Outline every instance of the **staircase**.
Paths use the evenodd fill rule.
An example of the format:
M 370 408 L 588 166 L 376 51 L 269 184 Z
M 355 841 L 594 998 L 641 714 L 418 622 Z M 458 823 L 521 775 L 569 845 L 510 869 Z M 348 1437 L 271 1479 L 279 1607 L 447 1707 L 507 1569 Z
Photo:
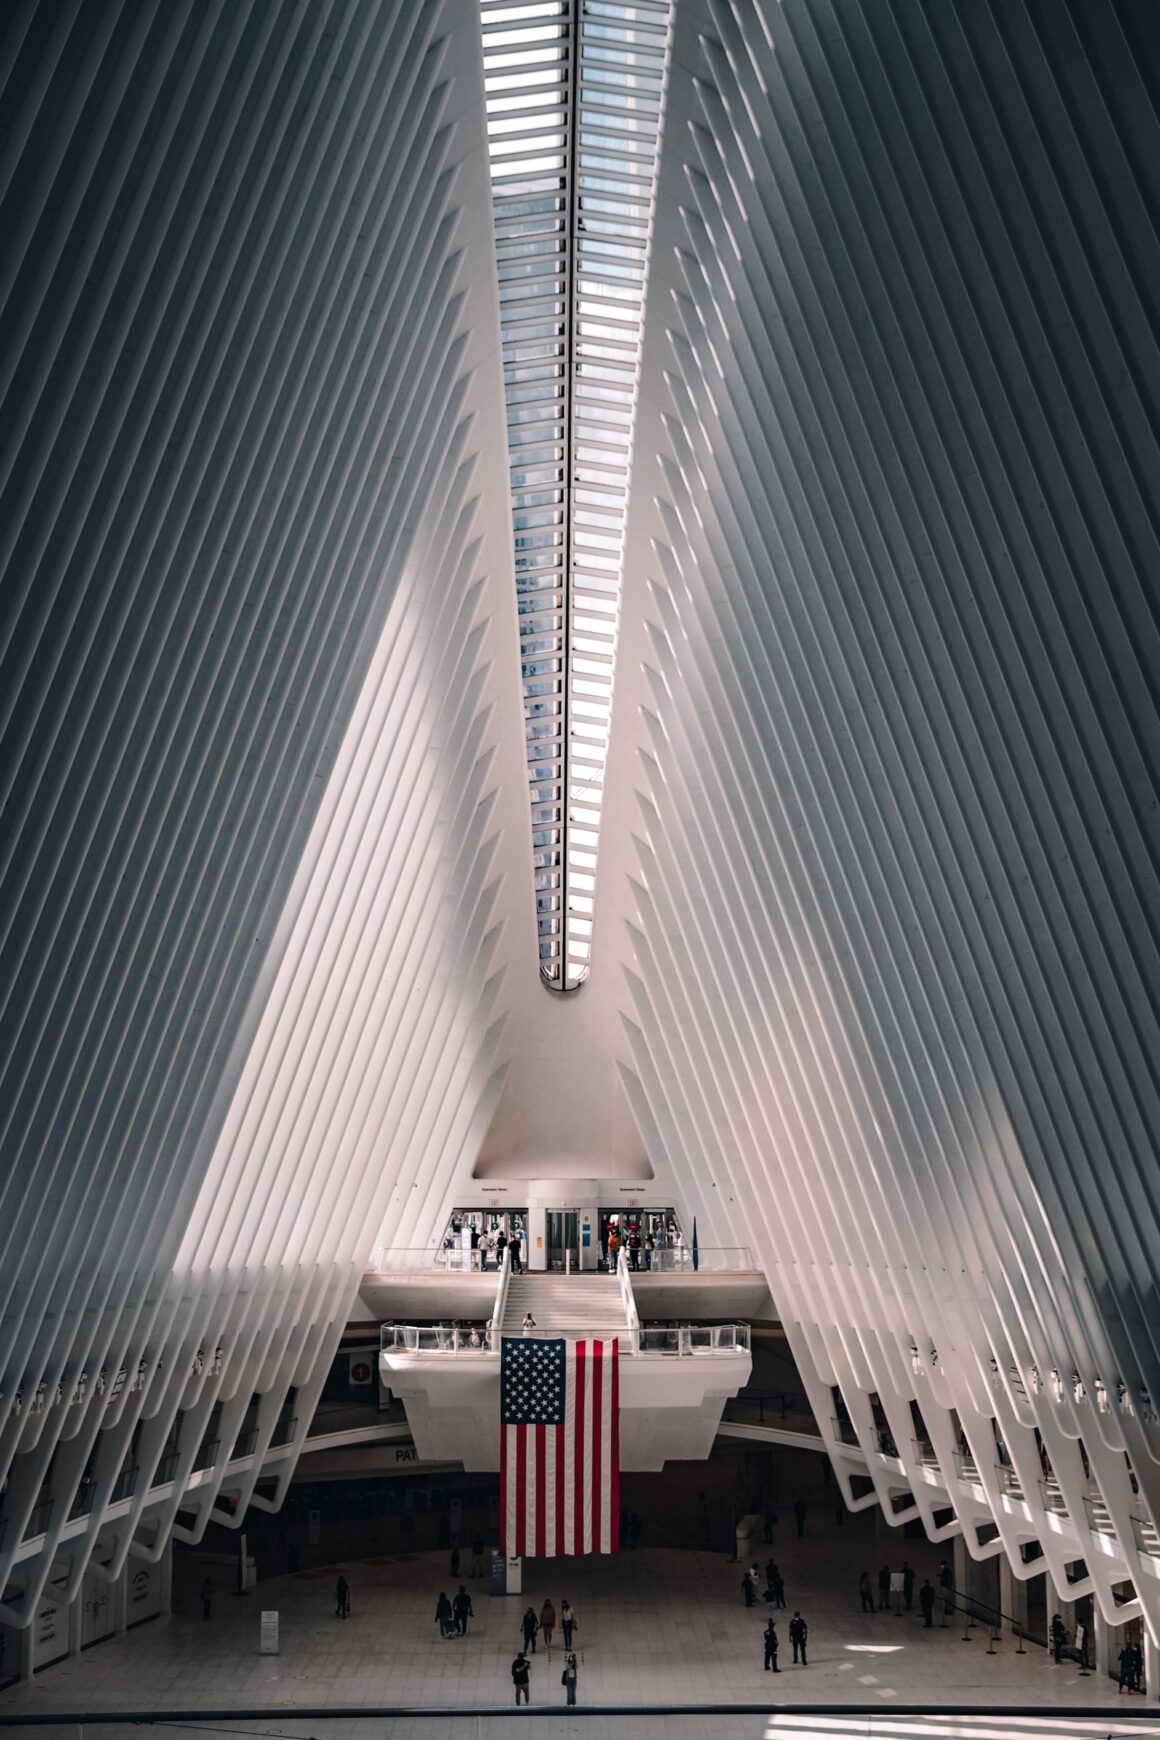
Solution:
M 618 1281 L 615 1275 L 563 1275 L 541 1273 L 512 1276 L 501 1331 L 508 1336 L 521 1335 L 524 1316 L 530 1311 L 535 1321 L 537 1335 L 553 1334 L 571 1339 L 606 1339 L 619 1335 L 622 1351 L 629 1351 L 629 1333 Z

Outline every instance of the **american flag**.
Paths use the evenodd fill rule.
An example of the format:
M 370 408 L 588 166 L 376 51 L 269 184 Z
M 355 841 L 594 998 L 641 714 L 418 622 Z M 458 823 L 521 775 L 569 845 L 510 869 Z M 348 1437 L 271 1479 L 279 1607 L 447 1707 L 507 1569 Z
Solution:
M 614 1552 L 619 1544 L 619 1439 L 618 1340 L 567 1341 L 562 1338 L 503 1338 L 501 1345 L 501 1550 L 512 1556 L 547 1556 Z

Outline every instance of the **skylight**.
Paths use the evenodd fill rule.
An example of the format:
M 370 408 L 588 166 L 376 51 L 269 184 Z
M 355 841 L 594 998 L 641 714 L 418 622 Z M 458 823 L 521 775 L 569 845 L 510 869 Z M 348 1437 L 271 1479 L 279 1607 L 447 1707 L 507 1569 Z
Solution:
M 617 630 L 625 504 L 639 356 L 643 288 L 655 179 L 670 0 L 481 0 L 487 115 L 497 251 L 540 969 L 546 984 L 559 991 L 574 990 L 588 974 Z

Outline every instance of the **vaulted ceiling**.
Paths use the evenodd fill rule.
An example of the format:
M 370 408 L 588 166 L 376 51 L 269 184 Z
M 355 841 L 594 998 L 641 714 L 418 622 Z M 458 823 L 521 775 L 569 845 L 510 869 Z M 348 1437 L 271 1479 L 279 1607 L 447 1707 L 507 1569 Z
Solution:
M 427 1244 L 465 1178 L 657 1176 L 711 1242 L 755 1251 L 829 1433 L 832 1386 L 868 1440 L 884 1408 L 896 1438 L 968 1439 L 981 1470 L 996 1430 L 1037 1482 L 1038 1434 L 1082 1515 L 1081 1439 L 1125 1548 L 1088 1579 L 1108 1612 L 1118 1578 L 1156 1623 L 1155 1571 L 1137 1549 L 1131 1479 L 1160 1511 L 1158 1306 L 1157 595 L 1160 69 L 1145 0 L 675 0 L 165 3 L 61 9 L 30 0 L 0 25 L 5 141 L 0 198 L 0 435 L 3 1039 L 0 1377 L 9 1619 L 24 1623 L 50 1569 L 203 1529 L 225 1473 L 201 1453 L 245 1427 L 299 1439 L 373 1243 Z M 1021 1545 L 990 1478 L 957 1491 L 958 1526 L 995 1518 L 1013 1565 Z M 152 1474 L 176 1453 L 179 1473 L 151 1498 Z M 101 1502 L 73 1503 L 87 1470 Z

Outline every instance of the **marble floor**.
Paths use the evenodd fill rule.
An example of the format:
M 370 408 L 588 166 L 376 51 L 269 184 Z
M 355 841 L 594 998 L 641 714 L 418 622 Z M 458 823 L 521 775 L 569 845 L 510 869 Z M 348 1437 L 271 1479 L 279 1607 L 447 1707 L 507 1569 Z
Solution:
M 920 1732 L 926 1740 L 1053 1740 L 1064 1733 L 1091 1740 L 1129 1732 L 1126 1704 L 1110 1681 L 1051 1664 L 1042 1648 L 1019 1655 L 1006 1637 L 991 1656 L 984 1627 L 963 1638 L 961 1623 L 925 1630 L 918 1614 L 860 1613 L 855 1586 L 864 1559 L 873 1573 L 883 1544 L 833 1529 L 775 1545 L 790 1605 L 780 1617 L 783 1672 L 776 1680 L 762 1668 L 763 1605 L 746 1610 L 739 1587 L 742 1567 L 705 1552 L 648 1547 L 609 1558 L 526 1562 L 521 1596 L 491 1597 L 482 1579 L 466 1581 L 476 1608 L 466 1639 L 442 1640 L 433 1616 L 440 1589 L 452 1591 L 445 1553 L 391 1554 L 271 1579 L 246 1598 L 218 1589 L 211 1621 L 202 1621 L 196 1595 L 201 1573 L 191 1557 L 175 1577 L 174 1612 L 0 1694 L 0 1735 L 21 1731 L 22 1716 L 142 1710 L 208 1713 L 191 1725 L 159 1724 L 158 1733 L 273 1734 L 377 1740 L 506 1740 L 510 1733 L 633 1740 L 772 1739 L 895 1740 Z M 510 1673 L 522 1611 L 567 1596 L 577 1611 L 580 1711 L 565 1713 L 560 1637 L 533 1657 L 531 1700 L 556 1712 L 513 1711 Z M 1026 1707 L 1026 1719 L 905 1722 L 900 1711 L 913 1704 Z M 792 1667 L 785 1629 L 795 1606 L 809 1621 L 809 1667 Z M 633 1716 L 649 1704 L 757 1706 L 757 1712 Z M 261 1610 L 279 1613 L 280 1654 L 258 1654 Z M 339 1710 L 436 1707 L 439 1716 L 400 1715 L 355 1722 Z M 1130 1732 L 1160 1738 L 1160 1717 L 1136 1698 Z M 919 1541 L 905 1543 L 920 1576 L 934 1570 L 937 1550 Z M 351 1585 L 351 1616 L 335 1617 L 334 1585 L 340 1567 Z M 208 1711 L 285 1711 L 275 1720 L 224 1720 Z M 1052 1714 L 1067 1707 L 1091 1714 L 1074 1728 Z M 111 1740 L 139 1729 L 92 1727 Z M 455 1716 L 454 1711 L 482 1706 L 495 1714 Z M 832 1707 L 826 1716 L 799 1710 L 806 1703 Z

